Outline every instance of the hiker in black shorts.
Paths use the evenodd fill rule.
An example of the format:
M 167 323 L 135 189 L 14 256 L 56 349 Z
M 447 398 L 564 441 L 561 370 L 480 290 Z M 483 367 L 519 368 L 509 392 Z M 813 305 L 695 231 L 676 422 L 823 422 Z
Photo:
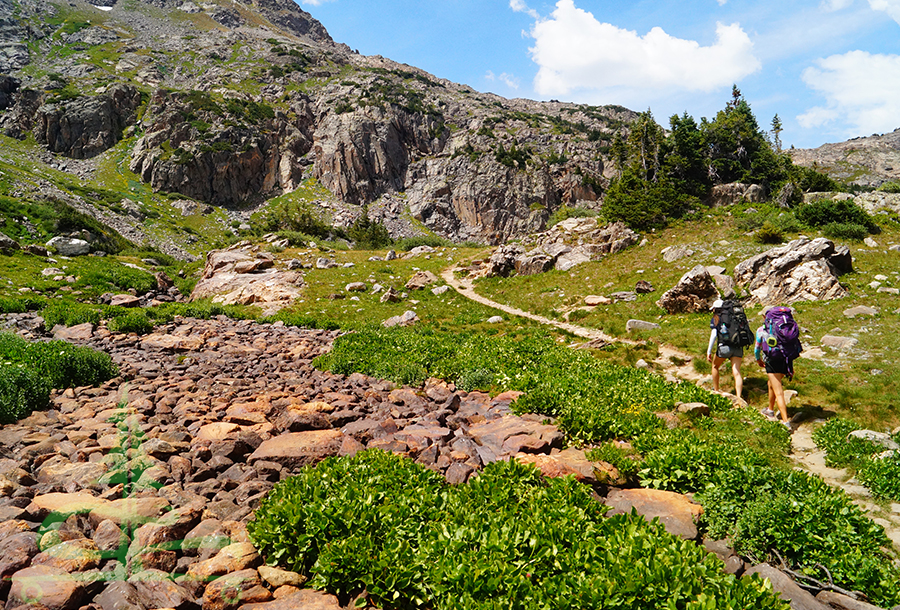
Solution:
M 743 381 L 742 375 L 740 370 L 743 357 L 743 348 L 739 345 L 731 345 L 724 342 L 719 331 L 721 314 L 724 304 L 723 300 L 716 300 L 712 306 L 713 314 L 710 323 L 711 330 L 707 352 L 707 359 L 712 365 L 712 377 L 713 389 L 717 391 L 720 389 L 720 373 L 719 369 L 724 362 L 730 359 L 733 376 L 735 381 L 735 395 L 741 398 Z M 715 345 L 715 353 L 712 351 Z
M 775 417 L 774 407 L 777 406 L 783 424 L 788 430 L 792 429 L 787 412 L 783 384 L 783 378 L 793 379 L 793 361 L 802 349 L 798 339 L 799 332 L 792 316 L 792 310 L 786 307 L 774 307 L 765 310 L 763 324 L 757 329 L 754 353 L 758 365 L 765 368 L 768 379 L 768 407 L 761 412 L 768 417 Z

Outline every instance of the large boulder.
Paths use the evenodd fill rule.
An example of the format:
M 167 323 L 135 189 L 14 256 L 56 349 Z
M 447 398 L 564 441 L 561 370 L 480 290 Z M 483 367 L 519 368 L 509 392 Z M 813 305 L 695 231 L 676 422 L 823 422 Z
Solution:
M 275 268 L 273 260 L 268 256 L 255 253 L 252 249 L 244 248 L 239 244 L 229 249 L 209 252 L 203 274 L 191 294 L 190 300 L 212 297 L 213 302 L 228 304 L 257 305 L 267 312 L 274 312 L 290 304 L 300 295 L 300 287 L 303 283 L 302 275 L 295 271 L 281 271 Z
M 810 239 L 800 238 L 787 244 L 757 255 L 738 264 L 734 270 L 734 280 L 749 291 L 751 296 L 745 304 L 787 304 L 799 301 L 830 300 L 846 296 L 848 292 L 839 282 L 839 275 L 852 268 L 852 259 L 846 246 L 836 247 L 832 241 L 825 238 Z
M 765 191 L 761 185 L 737 183 L 730 183 L 721 185 L 714 186 L 704 203 L 712 207 L 727 206 L 742 202 L 757 203 L 765 201 Z
M 676 286 L 664 293 L 657 303 L 661 307 L 668 313 L 695 313 L 709 310 L 713 301 L 719 297 L 716 282 L 703 265 L 698 265 L 683 275 Z
M 48 241 L 45 245 L 55 248 L 58 253 L 63 256 L 80 256 L 89 254 L 90 250 L 90 245 L 87 241 L 80 239 L 62 236 L 57 236 Z

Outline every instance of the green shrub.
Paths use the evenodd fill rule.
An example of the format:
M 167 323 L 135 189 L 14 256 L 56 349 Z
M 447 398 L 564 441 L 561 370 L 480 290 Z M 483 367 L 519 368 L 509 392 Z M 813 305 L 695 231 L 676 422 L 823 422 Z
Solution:
M 95 325 L 99 324 L 101 317 L 101 311 L 97 306 L 68 301 L 54 300 L 47 303 L 41 312 L 41 315 L 44 319 L 45 328 L 50 329 L 57 325 L 61 325 L 69 327 L 85 323 L 90 323 Z
M 900 571 L 880 550 L 891 545 L 882 527 L 869 520 L 860 508 L 841 490 L 833 488 L 816 476 L 798 471 L 773 471 L 766 485 L 760 485 L 735 522 L 732 541 L 737 552 L 760 561 L 784 559 L 804 573 L 819 579 L 833 578 L 835 583 L 848 589 L 864 591 L 878 605 L 891 606 L 900 601 Z
M 882 192 L 891 193 L 900 193 L 900 181 L 893 180 L 895 181 L 888 181 L 879 186 L 877 190 Z
M 861 483 L 867 487 L 876 498 L 885 499 L 900 502 L 900 456 L 896 451 L 891 454 L 881 458 L 874 456 L 865 459 L 859 464 L 857 476 Z
M 866 592 L 875 603 L 886 607 L 900 602 L 900 571 L 882 552 L 882 547 L 890 546 L 882 528 L 867 518 L 862 511 L 843 491 L 831 487 L 818 477 L 804 472 L 754 464 L 738 464 L 733 468 L 719 469 L 695 498 L 705 506 L 701 524 L 712 538 L 730 537 L 736 551 L 757 561 L 779 561 L 781 557 L 796 570 L 819 579 L 829 580 L 828 570 L 838 586 Z
M 813 431 L 812 437 L 817 446 L 826 452 L 825 462 L 828 467 L 839 468 L 853 465 L 878 452 L 878 447 L 870 441 L 850 436 L 851 432 L 862 429 L 861 426 L 847 419 L 836 417 L 828 420 Z
M 779 244 L 783 242 L 785 237 L 783 231 L 772 224 L 767 220 L 756 232 L 754 235 L 754 239 L 760 243 L 765 244 Z
M 499 390 L 515 390 L 527 392 L 512 406 L 517 413 L 529 412 L 558 417 L 558 423 L 572 440 L 594 442 L 615 438 L 629 438 L 647 430 L 660 428 L 664 425 L 654 412 L 671 409 L 676 401 L 703 401 L 719 412 L 731 406 L 725 397 L 713 395 L 691 383 L 671 384 L 653 373 L 600 362 L 587 353 L 574 351 L 558 344 L 543 332 L 524 333 L 517 336 L 490 336 L 478 333 L 444 335 L 427 328 L 407 329 L 366 329 L 338 338 L 331 352 L 315 360 L 315 365 L 339 374 L 362 373 L 399 382 L 412 379 L 418 383 L 428 377 L 447 379 L 460 386 L 484 388 L 489 378 Z
M 822 227 L 822 234 L 830 239 L 837 240 L 862 241 L 871 233 L 867 227 L 859 224 L 849 223 L 831 223 Z
M 334 592 L 344 601 L 361 592 L 378 607 L 486 610 L 500 607 L 577 609 L 590 608 L 787 608 L 760 579 L 739 580 L 722 572 L 720 561 L 695 544 L 667 534 L 659 522 L 648 523 L 634 513 L 605 519 L 606 508 L 592 498 L 590 489 L 571 478 L 546 480 L 534 467 L 513 461 L 492 463 L 466 485 L 450 488 L 440 476 L 405 458 L 369 449 L 351 458 L 329 459 L 280 483 L 263 499 L 247 532 L 267 561 L 310 575 L 312 586 Z
M 4 297 L 0 297 L 0 313 L 23 313 L 31 311 L 36 311 L 42 309 L 46 304 L 46 300 L 42 297 L 14 297 L 10 298 Z
M 12 333 L 4 332 L 0 334 L 0 417 L 12 422 L 36 409 L 44 408 L 47 404 L 50 389 L 98 384 L 112 378 L 119 372 L 109 355 L 84 347 L 75 346 L 64 341 L 30 342 Z
M 49 404 L 49 394 L 51 389 L 45 380 L 38 374 L 24 365 L 0 362 L 0 424 L 9 424 L 29 415 L 32 411 L 46 408 Z
M 327 238 L 332 232 L 332 228 L 318 216 L 311 205 L 305 202 L 293 201 L 288 200 L 268 209 L 263 221 L 263 231 L 287 231 L 300 233 L 318 238 Z
M 378 249 L 389 245 L 393 243 L 387 229 L 381 222 L 371 221 L 368 216 L 365 210 L 363 213 L 353 224 L 347 231 L 348 237 L 356 243 L 354 248 L 362 250 L 369 250 Z
M 109 331 L 124 333 L 135 333 L 139 335 L 143 335 L 152 332 L 154 327 L 153 323 L 148 317 L 144 310 L 137 309 L 135 310 L 129 310 L 126 314 L 111 318 L 107 324 Z
M 795 213 L 798 220 L 807 226 L 817 228 L 836 223 L 859 225 L 864 226 L 871 233 L 877 232 L 878 228 L 873 219 L 868 213 L 849 199 L 840 200 L 826 199 L 819 199 L 804 204 L 796 208 Z

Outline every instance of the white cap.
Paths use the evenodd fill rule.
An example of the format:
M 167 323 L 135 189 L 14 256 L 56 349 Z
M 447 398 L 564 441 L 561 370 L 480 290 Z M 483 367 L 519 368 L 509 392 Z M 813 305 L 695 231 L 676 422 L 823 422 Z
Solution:
M 724 302 L 720 299 L 716 299 L 718 300 L 714 301 L 711 307 L 712 310 L 718 309 L 724 307 Z

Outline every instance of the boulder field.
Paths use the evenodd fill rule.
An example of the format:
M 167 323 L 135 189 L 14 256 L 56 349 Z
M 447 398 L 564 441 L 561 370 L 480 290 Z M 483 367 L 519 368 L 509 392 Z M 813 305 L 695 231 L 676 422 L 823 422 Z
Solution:
M 208 320 L 178 318 L 143 337 L 112 333 L 102 326 L 57 330 L 58 335 L 109 353 L 120 367 L 120 376 L 98 387 L 70 388 L 53 394 L 50 408 L 0 429 L 0 601 L 0 610 L 34 608 L 94 610 L 172 608 L 234 609 L 341 608 L 335 597 L 303 588 L 304 576 L 266 565 L 251 543 L 245 528 L 261 498 L 279 481 L 327 457 L 350 455 L 369 447 L 400 453 L 444 475 L 450 484 L 463 484 L 488 462 L 514 458 L 535 464 L 547 476 L 575 475 L 616 511 L 636 511 L 660 519 L 672 534 L 700 542 L 695 521 L 702 508 L 676 493 L 618 488 L 619 474 L 609 465 L 589 462 L 581 451 L 565 448 L 563 434 L 546 417 L 512 415 L 509 405 L 517 395 L 464 392 L 440 380 L 430 380 L 421 388 L 402 387 L 360 374 L 337 375 L 315 369 L 311 360 L 328 350 L 338 333 L 219 318 Z M 33 338 L 38 326 L 32 314 L 8 315 L 3 326 Z M 726 562 L 723 568 L 738 574 L 746 567 L 723 543 L 701 541 Z

